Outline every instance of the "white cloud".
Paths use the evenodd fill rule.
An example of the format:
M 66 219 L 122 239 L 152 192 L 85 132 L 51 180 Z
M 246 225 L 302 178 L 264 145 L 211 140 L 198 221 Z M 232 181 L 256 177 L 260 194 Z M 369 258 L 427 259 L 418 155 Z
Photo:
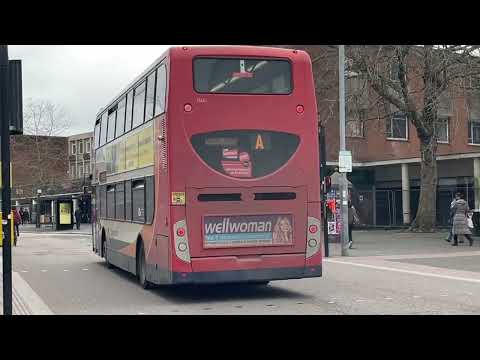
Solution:
M 49 100 L 64 107 L 72 119 L 72 127 L 67 135 L 89 131 L 93 131 L 96 112 L 109 101 L 131 81 L 158 58 L 170 45 L 63 45 L 10 45 L 9 50 L 9 59 L 22 59 L 23 83 L 23 93 L 24 101 L 29 98 Z

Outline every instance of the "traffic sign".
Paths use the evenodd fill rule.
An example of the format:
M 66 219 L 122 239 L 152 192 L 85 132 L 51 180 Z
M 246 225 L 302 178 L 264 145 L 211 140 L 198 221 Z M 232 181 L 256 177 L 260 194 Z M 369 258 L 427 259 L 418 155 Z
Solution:
M 352 172 L 352 156 L 351 151 L 340 151 L 339 154 L 339 172 L 342 173 L 348 173 Z

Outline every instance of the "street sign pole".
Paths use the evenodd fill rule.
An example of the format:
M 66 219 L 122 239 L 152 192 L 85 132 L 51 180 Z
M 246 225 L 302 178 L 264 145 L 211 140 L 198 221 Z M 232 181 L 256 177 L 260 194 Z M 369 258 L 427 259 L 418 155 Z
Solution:
M 346 150 L 345 131 L 346 124 L 345 121 L 345 60 L 344 45 L 339 45 L 339 117 L 340 141 L 339 164 L 339 171 L 340 169 L 340 153 Z M 340 188 L 341 194 L 342 223 L 341 240 L 341 256 L 348 256 L 348 185 L 346 172 L 342 172 Z
M 0 119 L 1 131 L 0 135 L 1 147 L 2 205 L 2 218 L 3 234 L 2 249 L 3 271 L 3 311 L 4 315 L 12 315 L 12 269 L 11 246 L 11 200 L 10 167 L 10 107 L 8 101 L 8 76 L 9 78 L 8 67 L 9 63 L 8 56 L 8 45 L 0 45 Z

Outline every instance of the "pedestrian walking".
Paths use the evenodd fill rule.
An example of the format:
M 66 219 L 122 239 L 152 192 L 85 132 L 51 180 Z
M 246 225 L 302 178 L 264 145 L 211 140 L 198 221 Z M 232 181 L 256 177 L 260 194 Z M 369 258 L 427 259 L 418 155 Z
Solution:
M 24 225 L 24 213 L 22 208 L 20 208 L 19 213 L 21 221 L 21 224 Z
M 15 247 L 17 243 L 17 239 L 19 236 L 19 225 L 21 222 L 21 218 L 20 214 L 16 208 L 17 207 L 13 207 L 12 209 L 14 218 L 14 245 Z
M 472 236 L 471 231 L 468 225 L 468 214 L 470 211 L 468 204 L 464 199 L 463 193 L 456 193 L 456 200 L 453 206 L 454 215 L 453 222 L 453 237 L 454 241 L 452 246 L 458 246 L 458 235 L 463 235 L 469 240 L 470 246 L 474 245 Z
M 353 249 L 353 241 L 352 232 L 354 228 L 355 224 L 359 224 L 359 219 L 358 214 L 356 210 L 351 201 L 349 201 L 348 206 L 348 223 L 349 243 L 349 249 Z
M 80 230 L 81 213 L 81 212 L 79 208 L 78 207 L 75 211 L 74 215 L 75 217 L 76 224 L 77 230 Z
M 457 199 L 457 193 L 456 195 L 453 199 L 450 205 L 450 210 L 449 219 L 450 229 L 448 237 L 445 240 L 450 243 L 453 237 L 453 219 L 455 214 L 454 207 L 455 202 Z M 465 241 L 461 240 L 458 242 L 462 243 Z
M 25 219 L 25 223 L 29 224 L 30 222 L 30 214 L 28 210 L 29 209 L 25 209 L 24 213 Z

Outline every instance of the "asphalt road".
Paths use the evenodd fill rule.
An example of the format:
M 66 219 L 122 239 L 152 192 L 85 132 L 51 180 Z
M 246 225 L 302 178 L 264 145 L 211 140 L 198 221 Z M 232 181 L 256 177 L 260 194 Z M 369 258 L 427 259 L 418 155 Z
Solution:
M 406 258 L 396 260 L 373 257 L 332 258 L 324 263 L 324 277 L 319 279 L 292 280 L 271 282 L 269 286 L 240 285 L 163 288 L 144 290 L 138 285 L 134 277 L 118 269 L 108 269 L 102 259 L 92 253 L 90 236 L 77 234 L 23 233 L 14 252 L 14 269 L 30 286 L 55 314 L 288 314 L 480 314 L 480 273 L 473 272 L 478 268 L 476 261 L 480 262 L 479 251 L 468 253 L 469 249 L 463 249 L 462 257 L 446 255 L 444 265 L 442 259 L 432 253 L 431 260 L 424 254 L 422 260 Z M 459 272 L 457 261 L 466 261 L 467 267 Z

